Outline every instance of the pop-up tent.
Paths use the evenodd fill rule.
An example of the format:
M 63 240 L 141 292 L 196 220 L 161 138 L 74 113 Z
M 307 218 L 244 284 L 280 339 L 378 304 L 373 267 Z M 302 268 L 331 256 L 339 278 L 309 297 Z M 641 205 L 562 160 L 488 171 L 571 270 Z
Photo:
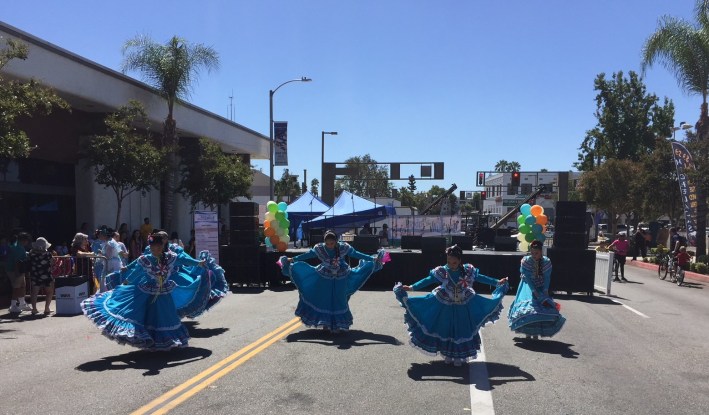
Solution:
M 297 229 L 300 223 L 317 217 L 331 208 L 320 199 L 309 191 L 307 191 L 287 206 L 288 218 L 290 222 L 290 226 L 292 230 Z
M 320 228 L 329 229 L 338 229 L 359 227 L 367 223 L 371 223 L 381 219 L 389 215 L 395 215 L 395 210 L 393 207 L 377 204 L 348 192 L 344 191 L 337 199 L 332 207 L 321 215 L 309 221 L 303 222 L 303 230 L 316 229 Z

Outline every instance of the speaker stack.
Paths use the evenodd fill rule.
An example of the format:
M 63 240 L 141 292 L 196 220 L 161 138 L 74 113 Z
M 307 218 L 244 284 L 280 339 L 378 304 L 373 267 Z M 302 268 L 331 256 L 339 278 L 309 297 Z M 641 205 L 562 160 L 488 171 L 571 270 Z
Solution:
M 401 240 L 401 248 L 405 250 L 413 250 L 415 249 L 420 250 L 422 246 L 422 236 L 418 235 L 402 235 Z
M 230 217 L 230 244 L 224 248 L 225 252 L 222 256 L 227 279 L 230 283 L 244 285 L 261 284 L 260 271 L 260 259 L 261 251 L 259 239 L 259 207 L 257 203 L 251 202 L 231 202 L 229 207 Z
M 552 272 L 550 290 L 555 291 L 566 291 L 569 295 L 573 292 L 585 292 L 589 295 L 593 295 L 595 268 L 595 251 L 587 249 L 588 245 L 588 236 L 586 228 L 586 202 L 558 201 L 556 207 L 556 218 L 554 232 L 553 247 L 547 250 L 547 255 L 552 262 Z
M 446 263 L 446 256 L 445 252 L 446 246 L 446 237 L 423 237 L 421 240 L 421 247 L 424 269 L 429 270 L 435 267 Z
M 472 250 L 473 248 L 474 242 L 474 238 L 471 236 L 457 235 L 453 235 L 451 239 L 452 239 L 452 244 L 454 245 L 458 245 L 461 249 L 466 250 Z
M 377 252 L 379 248 L 379 237 L 375 235 L 367 236 L 355 235 L 352 243 L 352 247 L 358 251 L 367 254 L 373 254 Z

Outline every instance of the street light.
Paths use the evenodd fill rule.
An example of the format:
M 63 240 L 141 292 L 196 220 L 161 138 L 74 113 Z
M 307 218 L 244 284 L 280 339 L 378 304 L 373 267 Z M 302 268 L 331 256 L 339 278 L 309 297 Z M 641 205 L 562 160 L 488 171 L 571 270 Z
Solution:
M 686 130 L 691 129 L 692 127 L 692 125 L 687 123 L 683 121 L 679 123 L 679 127 L 674 127 L 672 128 L 673 132 L 673 141 L 676 141 L 676 131 L 681 130 L 679 129 Z
M 273 97 L 276 91 L 283 86 L 289 83 L 294 82 L 309 82 L 313 80 L 304 76 L 298 79 L 294 79 L 284 82 L 274 89 L 269 91 L 270 119 L 269 129 L 270 147 L 269 159 L 270 163 L 269 180 L 269 200 L 273 200 L 274 196 L 274 135 L 273 108 Z
M 338 131 L 325 132 L 327 131 L 322 131 L 321 137 L 322 141 L 321 152 L 321 180 L 323 180 L 324 168 L 324 137 L 326 134 L 331 135 L 338 135 Z

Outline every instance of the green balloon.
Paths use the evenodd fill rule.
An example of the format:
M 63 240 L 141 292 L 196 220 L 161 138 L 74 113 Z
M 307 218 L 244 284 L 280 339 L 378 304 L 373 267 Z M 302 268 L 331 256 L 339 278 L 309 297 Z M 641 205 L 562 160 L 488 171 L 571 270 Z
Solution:
M 278 204 L 272 201 L 269 201 L 266 206 L 268 211 L 274 213 L 276 213 L 278 210 Z
M 517 223 L 520 225 L 523 225 L 525 222 L 525 216 L 521 215 L 518 215 L 517 219 Z
M 280 222 L 285 219 L 285 216 L 283 211 L 279 211 L 275 212 L 275 217 L 278 222 Z
M 531 242 L 534 241 L 535 237 L 534 234 L 530 233 L 528 233 L 525 235 L 525 239 L 527 242 Z
M 522 224 L 518 229 L 520 233 L 524 234 L 528 234 L 531 230 L 531 229 L 528 225 L 524 224 Z

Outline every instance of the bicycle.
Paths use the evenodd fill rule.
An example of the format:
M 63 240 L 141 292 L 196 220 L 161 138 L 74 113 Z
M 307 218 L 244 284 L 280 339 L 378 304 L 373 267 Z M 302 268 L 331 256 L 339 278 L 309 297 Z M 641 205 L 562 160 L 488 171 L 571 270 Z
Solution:
M 675 280 L 677 286 L 682 286 L 684 279 L 685 274 L 685 270 L 681 267 L 677 267 L 677 274 Z
M 665 280 L 669 272 L 670 268 L 671 262 L 674 262 L 672 256 L 668 253 L 658 255 L 659 260 L 658 263 L 658 279 Z

